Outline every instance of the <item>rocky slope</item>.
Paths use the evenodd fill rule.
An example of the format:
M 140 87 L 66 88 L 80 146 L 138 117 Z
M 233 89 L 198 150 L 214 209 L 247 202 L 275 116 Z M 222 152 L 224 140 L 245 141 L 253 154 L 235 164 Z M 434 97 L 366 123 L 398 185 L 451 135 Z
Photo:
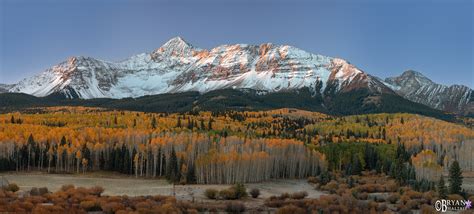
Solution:
M 1 84 L 0 82 L 0 93 L 4 93 L 9 91 L 14 85 L 12 84 Z
M 400 75 L 401 76 L 386 78 L 385 81 L 386 85 L 388 86 L 400 95 L 409 100 L 429 106 L 436 109 L 450 112 L 454 112 L 462 114 L 474 113 L 474 95 L 473 90 L 466 86 L 460 85 L 445 86 L 434 82 L 420 73 L 415 71 L 409 70 Z

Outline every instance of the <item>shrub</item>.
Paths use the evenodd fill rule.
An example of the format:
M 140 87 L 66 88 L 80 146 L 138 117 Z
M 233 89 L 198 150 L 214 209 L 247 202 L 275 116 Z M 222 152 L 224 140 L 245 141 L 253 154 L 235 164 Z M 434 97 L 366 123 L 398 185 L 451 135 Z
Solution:
M 361 200 L 367 200 L 368 196 L 368 194 L 364 192 L 359 194 L 358 195 L 358 199 Z
M 6 190 L 9 191 L 13 192 L 17 192 L 19 189 L 18 185 L 14 183 L 11 183 L 7 185 Z
M 37 190 L 39 190 L 39 194 L 42 195 L 49 193 L 49 191 L 47 187 L 42 187 Z
M 205 196 L 209 199 L 216 199 L 218 194 L 218 191 L 215 189 L 206 189 L 204 193 Z
M 144 211 L 149 209 L 153 206 L 152 205 L 149 201 L 143 201 L 139 202 L 135 204 L 135 208 L 139 211 Z M 169 203 L 165 203 L 163 206 L 167 205 Z
M 39 192 L 38 188 L 34 187 L 30 190 L 30 195 L 32 196 L 36 196 L 40 195 Z
M 429 205 L 424 204 L 422 205 L 421 206 L 421 214 L 427 214 L 436 213 L 436 211 L 434 207 Z
M 388 192 L 387 188 L 385 186 L 378 184 L 376 186 L 375 184 L 376 190 L 376 192 Z
M 70 184 L 68 185 L 63 185 L 61 188 L 62 191 L 66 191 L 70 189 L 74 189 L 76 187 L 74 185 Z
M 160 211 L 158 212 L 161 213 L 180 213 L 180 211 L 177 207 L 172 204 L 168 203 L 166 203 L 158 207 L 156 207 L 156 210 Z M 140 212 L 138 213 L 142 213 L 144 212 Z
M 244 198 L 242 197 L 247 197 L 247 192 L 245 186 L 243 184 L 237 183 L 239 184 L 235 184 L 232 188 L 231 186 L 231 190 L 233 188 L 235 191 L 237 199 Z
M 470 195 L 472 196 L 468 197 L 468 201 L 469 200 L 472 202 L 474 202 L 474 195 Z
M 168 200 L 169 196 L 155 195 L 156 196 L 152 196 L 152 197 L 154 201 L 160 202 Z
M 290 204 L 280 208 L 277 210 L 276 214 L 305 214 L 306 212 L 305 210 L 299 207 Z
M 410 200 L 410 197 L 406 194 L 402 195 L 400 198 L 401 202 L 405 204 L 406 203 Z
M 368 206 L 366 207 L 371 208 L 372 208 L 376 209 L 378 206 L 378 205 L 375 201 L 369 200 L 368 202 Z
M 252 198 L 258 198 L 259 194 L 260 196 L 260 191 L 261 190 L 254 188 L 250 190 L 250 194 Z
M 320 188 L 323 190 L 328 191 L 332 193 L 335 193 L 336 189 L 337 189 L 339 184 L 335 181 L 331 181 L 325 185 Z
M 264 206 L 271 207 L 282 207 L 285 203 L 285 201 L 280 199 L 277 199 L 279 198 L 274 196 L 269 199 L 265 200 L 264 204 L 266 205 Z
M 398 213 L 409 214 L 413 213 L 412 212 L 411 209 L 404 205 L 400 205 L 399 207 L 398 205 Z
M 292 194 L 291 194 L 290 198 L 295 199 L 302 199 L 308 196 L 308 193 L 306 191 L 302 191 L 300 192 L 296 192 Z
M 455 194 L 452 194 L 448 195 L 447 199 L 450 200 L 464 200 L 464 199 L 461 195 Z
M 223 199 L 228 200 L 233 200 L 238 199 L 237 194 L 235 190 L 236 189 L 231 188 L 227 188 L 229 189 L 224 189 L 219 192 L 219 196 Z
M 245 205 L 241 202 L 233 201 L 234 202 L 230 202 L 226 203 L 225 210 L 226 212 L 231 213 L 241 213 L 245 211 L 246 209 Z
M 319 183 L 319 179 L 316 177 L 308 177 L 307 181 L 309 182 L 307 183 L 313 183 L 314 184 Z
M 99 196 L 103 193 L 104 189 L 103 188 L 99 186 L 96 186 L 89 189 L 90 190 L 90 194 L 94 195 Z
M 247 197 L 248 194 L 247 194 L 245 186 L 242 184 L 235 184 L 235 185 L 229 188 L 221 190 L 219 193 L 219 196 L 223 199 L 228 200 L 232 200 L 239 199 L 243 197 Z
M 284 200 L 290 197 L 289 193 L 282 193 L 279 197 L 278 195 L 278 199 L 283 200 Z
M 406 206 L 411 209 L 418 209 L 419 207 L 419 202 L 416 200 L 409 200 L 408 202 L 407 200 Z
M 441 199 L 437 197 L 434 197 L 430 202 L 431 205 L 435 205 L 436 201 Z
M 341 195 L 347 192 L 350 192 L 353 191 L 342 186 L 340 188 L 336 190 L 336 193 L 337 195 Z
M 95 211 L 102 211 L 101 207 L 98 202 L 94 201 L 86 200 L 88 201 L 83 201 L 80 203 L 80 207 L 86 211 L 90 212 Z
M 103 204 L 101 207 L 104 213 L 117 213 L 117 211 L 125 209 L 125 207 L 122 203 L 116 202 L 108 202 L 110 203 Z
M 409 191 L 406 191 L 404 195 L 406 195 L 411 199 L 418 199 L 422 198 L 423 194 L 420 192 L 412 190 L 407 190 Z
M 378 186 L 380 185 L 374 184 L 368 184 L 364 185 L 366 186 L 366 192 L 371 193 L 377 192 Z
M 424 198 L 427 202 L 431 202 L 434 197 L 435 197 L 436 193 L 434 191 L 431 191 L 423 193 L 423 200 Z
M 384 196 L 375 196 L 375 198 L 374 198 L 376 202 L 381 203 L 381 202 L 385 202 L 386 200 Z
M 387 210 L 387 205 L 384 203 L 379 203 L 377 209 L 377 211 L 382 212 L 386 210 Z
M 388 193 L 389 192 L 396 192 L 398 188 L 398 184 L 395 181 L 391 180 L 385 185 L 385 188 Z
M 198 214 L 199 213 L 197 209 L 187 209 L 185 213 L 192 214 Z

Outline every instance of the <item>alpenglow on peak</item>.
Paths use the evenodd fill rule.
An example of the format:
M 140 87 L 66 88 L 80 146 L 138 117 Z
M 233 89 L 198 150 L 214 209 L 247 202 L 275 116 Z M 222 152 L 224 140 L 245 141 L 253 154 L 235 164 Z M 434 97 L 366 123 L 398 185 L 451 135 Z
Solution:
M 305 87 L 310 88 L 314 94 L 324 95 L 326 90 L 333 93 L 361 88 L 365 88 L 371 91 L 391 93 L 394 92 L 377 79 L 365 73 L 345 60 L 311 53 L 288 45 L 278 45 L 267 43 L 256 45 L 239 44 L 218 46 L 209 50 L 196 48 L 180 37 L 174 37 L 154 51 L 133 56 L 121 62 L 108 62 L 87 57 L 81 57 L 80 63 L 60 63 L 33 77 L 24 79 L 8 91 L 13 92 L 22 92 L 38 96 L 46 96 L 53 93 L 61 93 L 70 98 L 80 98 L 85 99 L 106 97 L 111 98 L 137 97 L 147 95 L 193 91 L 204 93 L 214 90 L 229 88 L 234 89 L 252 89 L 270 92 L 275 92 L 299 89 Z M 59 70 L 64 72 L 55 72 Z

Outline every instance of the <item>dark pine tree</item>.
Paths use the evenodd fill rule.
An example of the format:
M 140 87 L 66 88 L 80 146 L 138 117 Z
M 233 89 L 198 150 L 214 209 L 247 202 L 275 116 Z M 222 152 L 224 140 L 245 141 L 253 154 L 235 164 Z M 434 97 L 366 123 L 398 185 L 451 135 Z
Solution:
M 187 169 L 186 176 L 186 181 L 188 184 L 192 184 L 196 183 L 196 177 L 195 170 L 195 166 L 190 164 Z
M 167 163 L 166 177 L 169 181 L 174 182 L 172 183 L 179 181 L 179 175 L 178 177 L 179 172 L 178 165 L 178 161 L 174 147 L 172 147 L 172 149 L 168 164 Z
M 360 175 L 362 171 L 362 167 L 359 159 L 357 156 L 353 156 L 352 173 L 350 174 L 355 175 Z
M 439 181 L 437 185 L 437 190 L 439 198 L 444 199 L 448 198 L 447 197 L 448 191 L 446 186 L 444 180 L 443 176 L 441 176 Z
M 212 130 L 212 118 L 210 118 L 208 124 L 208 130 Z
M 449 171 L 449 190 L 450 194 L 461 194 L 462 188 L 461 188 L 463 180 L 461 168 L 460 167 L 458 161 L 455 160 L 451 165 Z
M 126 146 L 123 143 L 121 150 L 122 155 L 123 158 L 121 166 L 121 172 L 127 174 L 130 172 L 130 155 L 128 150 Z
M 65 137 L 64 135 L 61 139 L 60 145 L 63 146 L 67 144 L 67 142 Z
M 152 129 L 156 129 L 157 122 L 155 117 L 153 116 L 151 123 L 151 125 Z
M 178 116 L 177 121 L 176 127 L 180 128 L 182 126 L 181 123 L 181 117 Z
M 200 130 L 205 130 L 205 127 L 204 120 L 201 119 L 200 122 Z

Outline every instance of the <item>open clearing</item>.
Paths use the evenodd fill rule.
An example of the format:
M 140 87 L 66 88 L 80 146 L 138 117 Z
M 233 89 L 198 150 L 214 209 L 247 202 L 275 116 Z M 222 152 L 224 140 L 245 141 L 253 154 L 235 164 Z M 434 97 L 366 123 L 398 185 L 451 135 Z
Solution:
M 474 172 L 464 172 L 463 175 L 463 188 L 469 192 L 473 194 L 474 194 Z
M 16 183 L 20 188 L 20 190 L 27 191 L 34 187 L 46 187 L 51 191 L 56 191 L 66 184 L 72 184 L 78 187 L 87 187 L 100 186 L 105 189 L 104 195 L 126 195 L 130 196 L 153 195 L 173 195 L 173 186 L 163 179 L 149 179 L 137 178 L 111 173 L 91 173 L 84 175 L 60 174 L 32 173 L 20 173 L 11 172 L 7 173 L 0 173 L 0 175 L 7 179 L 11 183 Z M 258 183 L 254 183 L 246 184 L 247 189 L 258 188 L 261 192 L 261 198 L 265 198 L 287 192 L 290 193 L 301 191 L 306 191 L 309 198 L 318 198 L 325 193 L 317 190 L 305 180 L 301 179 L 287 179 L 283 180 L 274 180 Z M 229 187 L 231 185 L 219 185 L 211 184 L 207 185 L 196 184 L 192 185 L 176 185 L 174 188 L 176 197 L 181 200 L 191 200 L 194 195 L 195 200 L 206 200 L 203 193 L 205 189 L 212 188 L 219 190 Z

